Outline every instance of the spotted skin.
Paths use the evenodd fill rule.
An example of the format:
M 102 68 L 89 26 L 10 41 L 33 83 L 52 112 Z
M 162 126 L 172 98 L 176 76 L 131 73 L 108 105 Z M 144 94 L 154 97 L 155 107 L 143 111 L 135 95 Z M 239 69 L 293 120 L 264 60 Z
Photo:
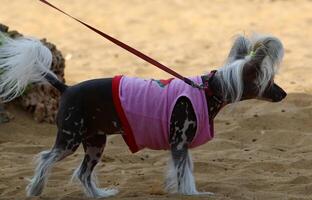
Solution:
M 95 167 L 99 162 L 103 153 L 106 142 L 106 135 L 99 135 L 101 136 L 96 136 L 90 137 L 85 140 L 82 141 L 85 152 L 85 155 L 83 160 L 80 166 L 77 170 L 75 174 L 80 181 L 84 187 L 88 196 L 95 198 L 99 198 L 102 197 L 98 191 L 102 189 L 97 188 L 92 176 L 92 173 Z
M 84 138 L 82 142 L 85 153 L 85 155 L 82 163 L 80 167 L 80 172 L 78 175 L 78 177 L 83 184 L 90 184 L 91 179 L 91 175 L 95 166 L 97 165 L 100 160 L 106 144 L 107 137 L 106 135 L 102 135 L 96 134 L 97 135 L 89 134 L 87 135 L 93 135 L 86 138 Z
M 181 192 L 181 187 L 183 179 L 185 175 L 185 168 L 187 164 L 190 164 L 188 158 L 188 146 L 192 141 L 194 139 L 197 127 L 197 123 L 196 116 L 194 110 L 190 101 L 187 97 L 180 97 L 177 101 L 175 106 L 174 106 L 172 115 L 170 121 L 170 129 L 169 142 L 171 150 L 171 154 L 176 173 L 177 183 L 177 192 Z

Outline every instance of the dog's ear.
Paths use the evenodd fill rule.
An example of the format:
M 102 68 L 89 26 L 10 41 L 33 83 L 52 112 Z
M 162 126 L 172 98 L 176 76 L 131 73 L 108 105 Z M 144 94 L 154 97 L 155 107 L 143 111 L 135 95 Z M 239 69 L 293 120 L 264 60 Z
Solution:
M 244 71 L 245 75 L 253 75 L 253 78 L 257 73 L 258 72 L 266 72 L 268 76 L 271 75 L 271 76 L 275 74 L 278 69 L 279 66 L 284 54 L 284 51 L 283 46 L 279 39 L 269 36 L 256 36 L 254 40 L 253 38 L 252 45 L 250 51 L 246 57 L 246 62 L 244 66 Z
M 226 63 L 231 63 L 236 60 L 240 59 L 244 59 L 248 54 L 249 51 L 251 47 L 251 43 L 249 39 L 241 35 L 240 35 L 238 36 L 237 36 L 233 44 L 228 56 Z
M 284 55 L 284 50 L 283 46 L 281 42 L 278 38 L 270 36 L 268 37 L 264 37 L 261 42 L 265 48 L 267 52 L 268 58 L 271 63 L 273 67 L 278 67 L 282 60 Z

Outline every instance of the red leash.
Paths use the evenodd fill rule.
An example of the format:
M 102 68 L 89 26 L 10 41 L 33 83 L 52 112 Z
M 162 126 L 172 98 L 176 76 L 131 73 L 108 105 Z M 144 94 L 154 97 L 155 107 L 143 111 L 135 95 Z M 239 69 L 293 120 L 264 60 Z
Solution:
M 183 76 L 169 68 L 150 57 L 141 52 L 126 44 L 114 38 L 95 28 L 76 18 L 56 7 L 47 1 L 45 0 L 38 0 L 40 1 L 55 9 L 71 18 L 85 26 L 103 37 L 117 45 L 135 55 L 146 61 L 151 64 L 174 76 L 182 80 L 186 83 L 196 88 L 203 89 L 203 86 L 199 85 L 195 83 L 191 80 Z

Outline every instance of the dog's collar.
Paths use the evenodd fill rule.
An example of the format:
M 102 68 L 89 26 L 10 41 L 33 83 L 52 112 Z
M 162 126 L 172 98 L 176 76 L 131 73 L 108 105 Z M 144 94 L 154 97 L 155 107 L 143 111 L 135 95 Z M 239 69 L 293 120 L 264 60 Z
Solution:
M 226 104 L 226 103 L 223 99 L 223 98 L 216 94 L 215 93 L 210 86 L 212 85 L 210 84 L 213 78 L 217 71 L 218 70 L 214 70 L 209 73 L 209 74 L 202 76 L 202 80 L 205 91 L 205 96 L 206 96 L 209 114 L 209 120 L 213 120 L 218 113 Z

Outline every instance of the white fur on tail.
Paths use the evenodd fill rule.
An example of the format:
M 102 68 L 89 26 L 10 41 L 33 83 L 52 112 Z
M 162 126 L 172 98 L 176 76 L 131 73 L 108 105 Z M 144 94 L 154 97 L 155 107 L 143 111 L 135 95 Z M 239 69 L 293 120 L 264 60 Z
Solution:
M 42 80 L 46 73 L 52 73 L 50 69 L 52 61 L 52 54 L 49 49 L 45 46 L 38 40 L 34 38 L 26 37 L 21 37 L 16 39 L 12 39 L 1 33 L 0 34 L 0 99 L 5 102 L 9 101 L 17 97 L 22 94 L 29 83 L 37 82 Z

